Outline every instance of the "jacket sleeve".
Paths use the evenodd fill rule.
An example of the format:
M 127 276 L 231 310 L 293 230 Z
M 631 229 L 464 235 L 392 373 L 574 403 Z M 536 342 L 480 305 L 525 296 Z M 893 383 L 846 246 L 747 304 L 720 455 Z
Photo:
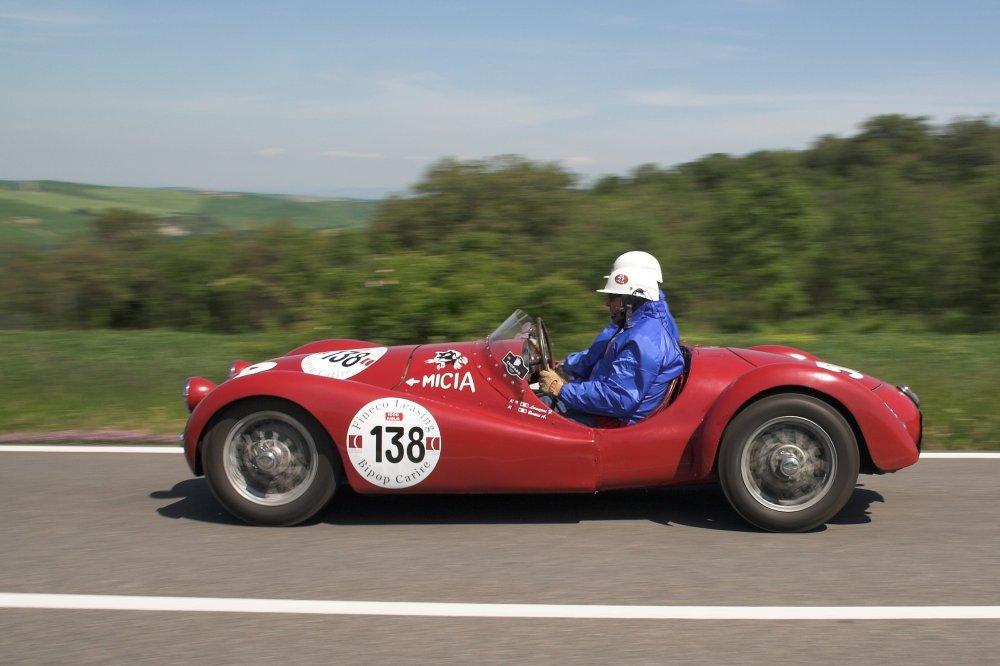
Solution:
M 589 377 L 594 366 L 605 351 L 610 340 L 617 330 L 617 326 L 610 324 L 599 333 L 588 349 L 572 353 L 567 356 L 562 365 L 563 370 L 574 377 L 584 379 Z
M 570 408 L 582 412 L 613 417 L 622 420 L 628 420 L 637 408 L 652 377 L 641 369 L 641 361 L 638 345 L 630 341 L 621 350 L 612 365 L 611 372 L 600 381 L 589 381 L 575 382 L 564 385 L 559 394 L 559 398 Z

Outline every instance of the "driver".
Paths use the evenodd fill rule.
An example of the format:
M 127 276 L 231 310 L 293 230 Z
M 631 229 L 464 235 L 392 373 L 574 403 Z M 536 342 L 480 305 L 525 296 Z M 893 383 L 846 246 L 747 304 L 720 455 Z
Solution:
M 539 377 L 539 387 L 555 410 L 567 417 L 590 426 L 611 426 L 637 423 L 654 411 L 664 397 L 670 381 L 684 372 L 684 360 L 673 333 L 657 307 L 659 292 L 656 273 L 647 266 L 624 266 L 612 271 L 604 288 L 596 291 L 606 294 L 613 328 L 602 350 L 595 354 L 589 369 L 576 362 L 563 366 L 575 374 L 584 368 L 574 381 L 567 383 L 554 370 L 541 370 Z M 600 344 L 600 335 L 590 350 L 577 353 L 577 357 L 591 354 Z
M 612 321 L 596 336 L 589 349 L 569 354 L 560 366 L 562 373 L 577 377 L 586 377 L 607 347 L 608 342 L 620 327 Z M 658 260 L 651 254 L 641 251 L 629 251 L 620 255 L 613 264 L 612 271 L 630 268 L 646 271 L 656 279 L 657 283 L 662 283 L 662 272 Z M 680 345 L 680 338 L 678 328 L 671 314 L 663 290 L 658 289 L 658 299 L 655 303 L 657 314 L 670 335 Z M 605 280 L 610 276 L 605 275 Z

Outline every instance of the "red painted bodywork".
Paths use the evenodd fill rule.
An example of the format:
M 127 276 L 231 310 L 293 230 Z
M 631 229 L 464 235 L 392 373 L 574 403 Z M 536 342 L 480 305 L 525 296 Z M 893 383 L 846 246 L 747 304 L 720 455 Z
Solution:
M 310 412 L 327 431 L 339 452 L 348 483 L 359 493 L 572 492 L 659 486 L 713 480 L 717 450 L 727 425 L 740 410 L 764 395 L 785 392 L 804 392 L 824 399 L 845 414 L 868 453 L 868 472 L 895 471 L 918 461 L 922 417 L 913 402 L 892 385 L 847 369 L 820 365 L 816 357 L 794 349 L 773 346 L 748 349 L 689 346 L 690 360 L 683 387 L 670 405 L 637 425 L 594 430 L 550 412 L 524 380 L 508 374 L 499 361 L 507 351 L 520 356 L 523 341 L 482 341 L 390 347 L 377 361 L 348 380 L 303 373 L 302 362 L 311 353 L 379 347 L 372 343 L 350 340 L 328 340 L 308 344 L 270 362 L 274 367 L 229 379 L 208 392 L 191 413 L 184 435 L 186 459 L 194 474 L 201 474 L 200 445 L 213 416 L 230 404 L 251 397 L 270 396 L 293 402 Z M 366 403 L 385 397 L 406 398 L 429 410 L 438 424 L 442 442 L 439 461 L 431 473 L 415 486 L 391 491 L 368 482 L 348 461 L 346 442 L 350 422 Z M 464 367 L 439 370 L 434 364 L 435 353 L 454 350 L 467 358 Z

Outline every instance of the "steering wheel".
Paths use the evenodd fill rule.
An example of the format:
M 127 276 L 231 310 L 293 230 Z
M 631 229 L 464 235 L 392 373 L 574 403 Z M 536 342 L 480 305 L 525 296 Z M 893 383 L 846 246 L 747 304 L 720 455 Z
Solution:
M 538 317 L 535 322 L 535 327 L 538 341 L 532 340 L 532 344 L 535 348 L 541 358 L 541 364 L 540 369 L 551 370 L 553 366 L 553 356 L 551 342 L 543 321 L 541 317 Z

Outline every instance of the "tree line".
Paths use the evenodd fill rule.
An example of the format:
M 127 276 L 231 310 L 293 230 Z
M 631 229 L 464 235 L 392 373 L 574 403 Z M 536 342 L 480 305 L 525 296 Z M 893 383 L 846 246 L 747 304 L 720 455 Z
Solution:
M 1000 330 L 1000 126 L 988 118 L 960 119 L 939 127 L 920 117 L 888 115 L 871 118 L 851 137 L 824 136 L 802 151 L 766 151 L 738 157 L 718 153 L 671 169 L 649 164 L 587 184 L 559 165 L 510 156 L 465 161 L 446 159 L 434 164 L 408 194 L 382 200 L 370 225 L 362 230 L 314 231 L 283 223 L 243 230 L 219 230 L 180 237 L 161 236 L 155 219 L 133 211 L 114 210 L 94 218 L 93 232 L 44 251 L 9 248 L 0 252 L 0 326 L 11 328 L 156 328 L 227 333 L 267 330 L 301 331 L 314 336 L 368 339 L 392 343 L 479 337 L 518 306 L 559 324 L 559 330 L 593 330 L 606 314 L 597 290 L 617 254 L 637 248 L 654 253 L 663 265 L 665 292 L 683 331 L 685 322 L 730 331 L 792 321 L 798 326 L 857 329 L 906 325 L 952 333 Z

